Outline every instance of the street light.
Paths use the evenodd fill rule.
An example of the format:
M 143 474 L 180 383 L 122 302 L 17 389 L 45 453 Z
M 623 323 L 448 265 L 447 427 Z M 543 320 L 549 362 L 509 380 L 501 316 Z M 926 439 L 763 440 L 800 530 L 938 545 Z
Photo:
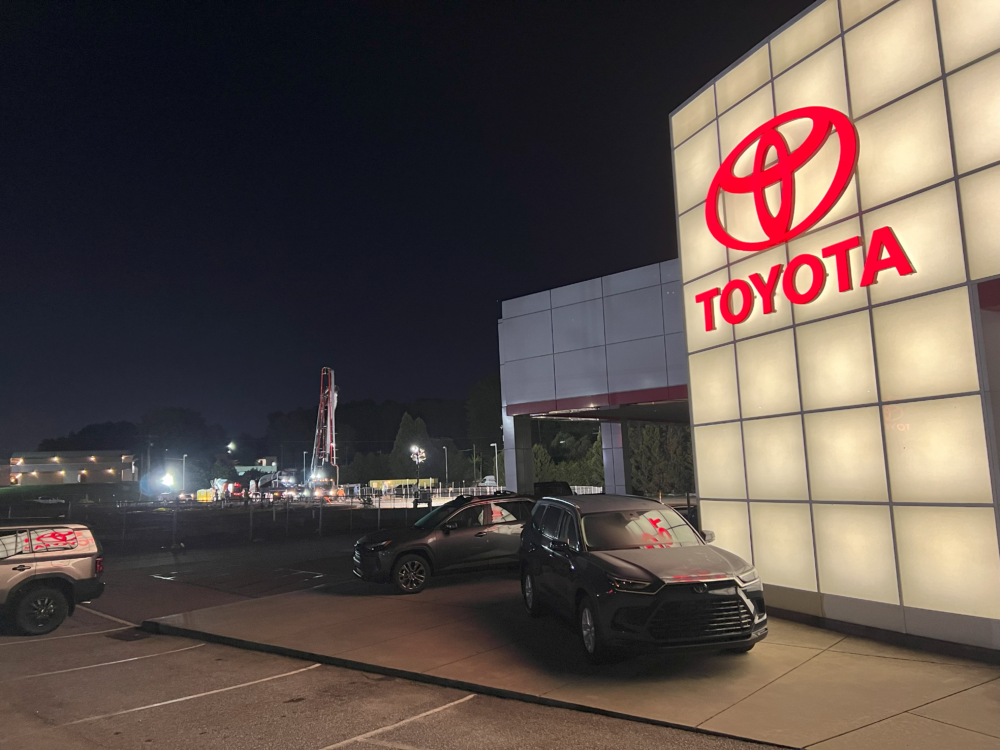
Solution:
M 169 488 L 173 486 L 174 480 L 171 474 L 165 474 L 161 480 L 164 485 Z
M 411 447 L 411 458 L 416 465 L 417 471 L 417 488 L 419 491 L 420 473 L 420 464 L 426 460 L 426 454 L 424 450 L 415 445 Z
M 234 442 L 230 442 L 226 447 L 227 447 L 229 453 L 231 453 L 235 450 L 237 446 Z
M 490 445 L 494 448 L 495 456 L 495 464 L 494 469 L 495 479 L 498 489 L 499 487 L 499 472 L 498 449 L 498 443 L 491 443 Z
M 448 474 L 448 450 L 447 446 L 442 446 L 444 450 L 445 454 L 445 486 L 447 487 L 449 483 Z

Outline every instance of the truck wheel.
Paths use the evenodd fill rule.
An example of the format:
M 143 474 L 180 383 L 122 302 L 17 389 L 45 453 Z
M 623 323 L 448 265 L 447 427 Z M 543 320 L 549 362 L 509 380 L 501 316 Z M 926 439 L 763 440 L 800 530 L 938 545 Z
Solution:
M 38 587 L 30 590 L 19 598 L 14 613 L 15 624 L 20 631 L 27 635 L 42 635 L 52 632 L 61 625 L 68 615 L 68 603 L 63 593 L 57 589 L 46 587 Z

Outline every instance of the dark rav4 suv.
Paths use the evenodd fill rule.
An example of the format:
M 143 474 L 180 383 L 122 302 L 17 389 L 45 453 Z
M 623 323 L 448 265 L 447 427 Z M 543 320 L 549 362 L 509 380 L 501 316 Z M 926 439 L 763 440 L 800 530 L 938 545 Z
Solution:
M 401 593 L 410 594 L 419 592 L 426 586 L 432 574 L 493 566 L 516 565 L 522 527 L 530 515 L 533 499 L 499 492 L 496 496 L 460 496 L 432 510 L 409 528 L 383 530 L 366 535 L 356 542 L 354 556 L 354 574 L 366 581 L 391 582 Z
M 534 507 L 531 523 L 526 525 L 521 538 L 521 574 L 523 601 L 529 613 L 536 617 L 546 605 L 573 618 L 585 653 L 593 661 L 601 661 L 614 644 L 643 644 L 686 649 L 713 649 L 746 652 L 768 634 L 762 586 L 754 567 L 733 554 L 705 543 L 714 540 L 714 533 L 705 530 L 703 537 L 673 509 L 655 501 L 629 496 L 589 495 L 542 498 Z

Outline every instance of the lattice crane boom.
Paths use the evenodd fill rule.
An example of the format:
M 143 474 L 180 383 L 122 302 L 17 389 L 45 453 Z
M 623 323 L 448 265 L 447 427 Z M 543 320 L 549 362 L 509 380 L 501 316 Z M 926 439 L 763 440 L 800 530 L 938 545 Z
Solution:
M 335 414 L 338 392 L 334 380 L 334 373 L 331 368 L 323 367 L 321 373 L 321 384 L 319 405 L 309 481 L 314 482 L 331 482 L 335 485 L 339 484 L 339 469 L 337 462 L 335 432 Z

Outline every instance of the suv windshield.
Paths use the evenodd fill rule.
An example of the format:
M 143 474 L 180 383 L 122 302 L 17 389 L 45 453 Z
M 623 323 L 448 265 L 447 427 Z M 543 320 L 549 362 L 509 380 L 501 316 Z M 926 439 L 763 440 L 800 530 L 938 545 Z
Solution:
M 430 529 L 435 527 L 454 512 L 468 502 L 469 498 L 458 497 L 440 506 L 434 508 L 424 516 L 414 523 L 414 527 L 420 529 Z
M 694 546 L 702 543 L 695 531 L 675 512 L 668 507 L 661 510 L 642 511 L 632 510 L 597 513 L 583 516 L 583 535 L 587 548 L 592 551 L 602 551 L 639 548 L 654 549 L 683 546 Z

